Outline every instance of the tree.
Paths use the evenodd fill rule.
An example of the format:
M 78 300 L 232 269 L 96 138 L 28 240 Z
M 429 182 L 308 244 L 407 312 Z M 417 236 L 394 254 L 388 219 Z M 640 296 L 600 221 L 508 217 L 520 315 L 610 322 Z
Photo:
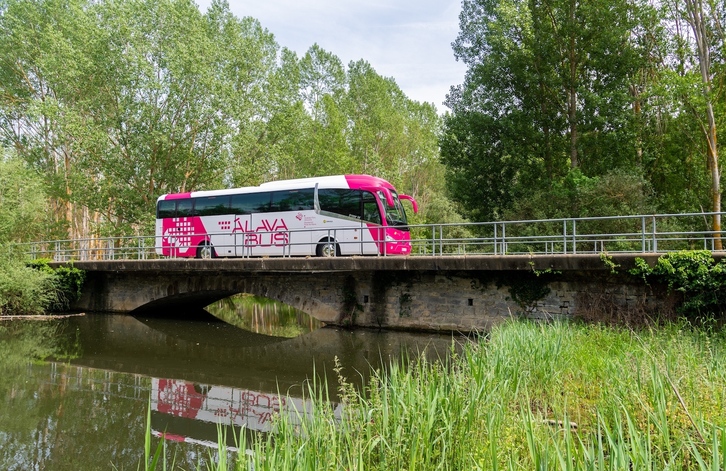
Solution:
M 32 2 L 20 0 L 9 0 L 0 5 L 0 139 L 3 145 L 11 147 L 46 179 L 48 192 L 51 199 L 51 213 L 56 221 L 66 221 L 69 225 L 69 236 L 79 235 L 79 225 L 83 224 L 83 211 L 71 203 L 77 159 L 77 151 L 87 146 L 98 138 L 91 117 L 80 112 L 79 107 L 88 100 L 87 92 L 88 77 L 93 77 L 92 66 L 86 47 L 96 43 L 98 35 L 94 24 L 85 13 L 88 3 L 84 0 L 51 0 Z
M 12 153 L 0 148 L 0 243 L 5 244 L 9 242 L 27 242 L 36 240 L 43 235 L 47 235 L 47 200 L 41 178 L 31 170 L 27 169 L 21 160 L 15 157 L 11 157 Z
M 469 65 L 464 83 L 452 89 L 446 101 L 453 113 L 446 118 L 442 140 L 442 157 L 449 170 L 450 189 L 471 215 L 490 218 L 499 216 L 516 200 L 534 189 L 545 190 L 568 173 L 568 169 L 579 169 L 587 175 L 600 175 L 613 168 L 637 165 L 637 121 L 632 110 L 633 100 L 630 88 L 642 64 L 643 51 L 636 42 L 640 19 L 648 10 L 647 5 L 622 0 L 582 2 L 575 0 L 465 0 L 460 18 L 461 31 L 453 45 L 455 56 Z M 478 177 L 476 168 L 493 173 Z M 490 185 L 483 188 L 469 182 L 476 181 Z
M 701 124 L 706 143 L 706 156 L 707 166 L 711 179 L 710 197 L 711 201 L 711 210 L 715 213 L 712 218 L 712 229 L 715 234 L 715 248 L 720 251 L 723 247 L 720 234 L 721 228 L 721 196 L 719 156 L 717 140 L 717 127 L 714 109 L 713 77 L 714 73 L 711 58 L 712 49 L 715 41 L 714 34 L 720 33 L 720 38 L 722 49 L 726 46 L 726 39 L 719 21 L 716 4 L 705 2 L 701 0 L 684 0 L 684 4 L 674 3 L 675 8 L 683 14 L 693 33 L 693 38 L 695 45 L 694 52 L 700 75 L 703 102 L 701 107 L 705 116 L 705 123 Z
M 148 230 L 158 194 L 219 186 L 224 179 L 227 124 L 220 113 L 223 92 L 217 72 L 219 63 L 203 17 L 193 3 L 187 0 L 161 1 L 134 0 L 129 2 L 112 0 L 95 6 L 103 41 L 102 49 L 95 54 L 95 70 L 103 79 L 92 92 L 96 98 L 87 114 L 98 117 L 97 122 L 103 128 L 106 139 L 95 151 L 86 153 L 83 163 L 84 174 L 89 176 L 93 193 L 86 201 L 89 206 L 104 215 L 105 219 L 115 227 L 131 224 Z
M 370 172 L 424 193 L 429 181 L 421 172 L 436 165 L 438 121 L 434 108 L 409 100 L 391 78 L 380 77 L 366 61 L 352 62 L 347 71 L 336 56 L 314 44 L 302 58 L 277 44 L 273 35 L 253 18 L 235 18 L 225 0 L 214 0 L 206 14 L 201 14 L 192 0 L 5 0 L 0 6 L 0 138 L 46 180 L 55 220 L 68 223 L 68 236 L 152 232 L 155 200 L 164 193 L 258 184 L 273 179 L 340 173 Z

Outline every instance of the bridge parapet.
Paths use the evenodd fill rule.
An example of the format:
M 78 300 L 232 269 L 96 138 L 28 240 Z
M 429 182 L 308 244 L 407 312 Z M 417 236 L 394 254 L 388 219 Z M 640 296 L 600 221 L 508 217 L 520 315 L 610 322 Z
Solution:
M 682 250 L 714 250 L 721 245 L 722 234 L 708 227 L 708 219 L 725 213 L 698 213 L 618 216 L 448 224 L 409 225 L 412 256 L 471 255 L 511 255 L 629 253 L 655 253 Z M 157 248 L 162 238 L 152 235 L 141 236 L 97 237 L 73 240 L 40 241 L 21 245 L 20 249 L 33 258 L 49 258 L 56 261 L 87 260 L 133 260 L 158 259 Z M 289 257 L 291 245 L 285 245 L 281 253 Z M 341 228 L 340 231 L 361 229 L 358 225 L 354 228 Z M 246 244 L 244 249 L 253 249 L 258 246 Z M 290 241 L 293 231 L 285 231 Z M 235 244 L 235 251 L 241 247 Z

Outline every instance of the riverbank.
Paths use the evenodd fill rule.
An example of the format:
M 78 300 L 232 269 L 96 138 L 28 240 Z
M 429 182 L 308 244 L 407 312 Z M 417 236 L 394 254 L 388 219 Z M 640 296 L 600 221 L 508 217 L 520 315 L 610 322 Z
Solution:
M 276 432 L 245 445 L 253 450 L 240 457 L 235 469 L 249 469 L 249 460 L 256 470 L 303 469 L 396 469 L 663 469 L 725 469 L 726 457 L 726 330 L 707 332 L 676 324 L 638 331 L 600 326 L 565 323 L 543 324 L 513 321 L 494 328 L 488 336 L 464 348 L 464 352 L 444 365 L 415 359 L 411 368 L 392 364 L 387 371 L 376 374 L 366 391 L 358 392 L 344 378 L 357 372 L 339 370 L 340 388 L 344 404 L 343 418 L 337 417 L 315 387 L 308 392 L 317 399 L 315 414 L 301 414 L 294 419 L 278 418 Z

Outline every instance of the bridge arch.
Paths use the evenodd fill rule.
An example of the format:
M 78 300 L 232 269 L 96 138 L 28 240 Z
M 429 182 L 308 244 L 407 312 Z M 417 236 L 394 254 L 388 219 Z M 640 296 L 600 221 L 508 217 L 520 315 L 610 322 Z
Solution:
M 157 309 L 172 310 L 178 308 L 200 309 L 214 302 L 239 293 L 245 293 L 274 300 L 291 306 L 325 323 L 338 323 L 340 319 L 342 291 L 338 278 L 313 273 L 279 274 L 262 275 L 258 274 L 210 274 L 205 272 L 180 274 L 111 272 L 90 273 L 79 305 L 88 310 L 111 312 L 140 312 Z

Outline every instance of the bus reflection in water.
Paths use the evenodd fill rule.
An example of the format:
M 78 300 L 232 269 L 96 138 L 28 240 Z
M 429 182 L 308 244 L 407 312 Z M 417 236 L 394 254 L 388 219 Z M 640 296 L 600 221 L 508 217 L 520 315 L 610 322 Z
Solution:
M 175 441 L 200 444 L 217 447 L 217 424 L 233 426 L 238 429 L 243 428 L 250 431 L 265 433 L 272 431 L 273 417 L 278 414 L 284 414 L 291 424 L 300 425 L 300 417 L 311 414 L 313 410 L 313 401 L 275 394 L 222 386 L 202 385 L 182 380 L 153 378 L 151 395 L 152 425 L 154 435 Z M 159 420 L 153 413 L 157 413 L 169 416 L 176 420 Z M 340 419 L 342 406 L 338 404 L 334 411 L 336 418 Z
M 270 182 L 254 187 L 161 195 L 158 199 L 156 219 L 156 250 L 159 255 L 174 257 L 195 257 L 199 258 L 257 256 L 322 256 L 359 255 L 408 255 L 411 251 L 411 239 L 406 215 L 401 200 L 410 201 L 414 212 L 418 211 L 417 203 L 412 197 L 398 193 L 390 183 L 380 178 L 366 175 L 340 175 Z

